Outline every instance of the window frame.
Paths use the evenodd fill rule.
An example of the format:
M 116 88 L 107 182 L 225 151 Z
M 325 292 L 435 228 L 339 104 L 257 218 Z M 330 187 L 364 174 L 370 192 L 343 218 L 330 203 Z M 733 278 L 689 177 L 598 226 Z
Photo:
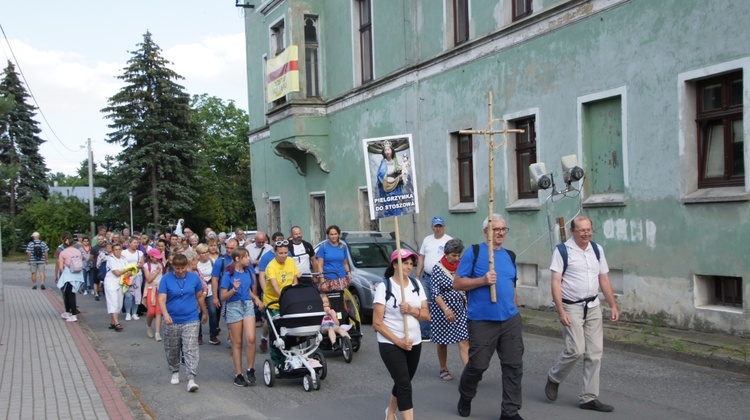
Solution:
M 512 21 L 517 21 L 529 16 L 533 13 L 533 0 L 511 0 L 512 6 Z M 517 6 L 518 2 L 523 2 L 525 8 L 519 13 Z
M 282 52 L 283 52 L 286 47 L 285 36 L 285 19 L 283 18 L 278 21 L 274 23 L 270 26 L 270 32 L 271 44 L 269 49 L 271 53 L 271 57 L 275 57 Z
M 469 40 L 469 0 L 452 0 L 453 6 L 453 12 L 454 46 L 457 46 L 466 42 Z M 459 10 L 463 9 L 463 21 L 459 23 Z M 462 23 L 464 31 L 460 31 Z
M 720 306 L 743 308 L 742 281 L 742 277 L 720 276 L 713 276 L 713 304 Z M 728 296 L 728 289 L 735 289 L 733 292 L 734 297 Z
M 467 134 L 456 133 L 456 154 L 457 164 L 458 186 L 459 203 L 473 203 L 475 200 L 474 181 L 473 152 L 473 135 Z M 468 161 L 469 167 L 469 179 L 468 181 L 469 191 L 464 191 L 464 178 L 462 168 L 462 164 Z M 468 143 L 466 149 L 462 151 L 462 139 L 468 139 Z
M 358 4 L 359 8 L 358 12 L 359 22 L 360 53 L 361 75 L 361 80 L 362 84 L 370 82 L 374 79 L 373 46 L 372 33 L 372 5 L 371 0 L 358 0 Z M 363 12 L 367 10 L 367 21 L 363 20 Z M 369 44 L 369 48 L 364 47 Z M 365 41 L 369 41 L 366 45 Z
M 698 189 L 722 187 L 744 186 L 745 182 L 744 151 L 740 150 L 741 156 L 737 157 L 733 149 L 734 142 L 732 136 L 733 124 L 737 121 L 743 121 L 743 104 L 735 105 L 731 104 L 732 83 L 736 81 L 743 83 L 743 74 L 741 69 L 736 71 L 729 72 L 704 79 L 696 80 L 695 84 L 696 104 L 696 132 L 698 152 Z M 722 127 L 723 147 L 723 177 L 710 177 L 706 175 L 709 153 L 708 143 L 710 138 L 707 134 L 710 127 L 715 127 L 719 125 Z M 721 103 L 719 108 L 708 110 L 703 110 L 705 90 L 708 86 L 716 83 L 721 83 Z M 737 174 L 733 163 L 738 157 L 743 164 L 743 173 Z
M 528 182 L 523 182 L 524 174 L 528 175 L 528 166 L 521 165 L 521 155 L 525 153 L 529 153 L 530 157 L 529 165 L 537 162 L 536 124 L 536 115 L 531 115 L 514 121 L 515 128 L 526 130 L 526 133 L 516 133 L 515 151 L 517 186 L 518 199 L 534 199 L 538 198 L 538 192 L 531 191 L 531 187 Z M 520 144 L 518 137 L 525 137 L 531 140 Z
M 304 24 L 303 28 L 303 32 L 305 44 L 305 71 L 306 93 L 307 97 L 320 97 L 321 93 L 320 42 L 320 38 L 319 25 L 320 21 L 318 15 L 305 15 L 303 19 Z M 312 20 L 312 24 L 315 29 L 315 42 L 308 42 L 306 31 L 308 22 Z

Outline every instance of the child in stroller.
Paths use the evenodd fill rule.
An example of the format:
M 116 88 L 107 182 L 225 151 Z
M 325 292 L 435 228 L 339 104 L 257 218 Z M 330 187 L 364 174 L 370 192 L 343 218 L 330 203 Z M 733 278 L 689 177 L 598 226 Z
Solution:
M 278 366 L 274 366 L 272 360 L 268 359 L 264 362 L 263 373 L 264 383 L 269 387 L 273 386 L 276 378 L 303 378 L 303 386 L 305 391 L 316 390 L 320 389 L 320 380 L 324 379 L 327 373 L 327 369 L 325 359 L 322 353 L 318 351 L 318 346 L 322 339 L 320 328 L 322 320 L 325 315 L 321 299 L 316 288 L 310 285 L 298 284 L 283 288 L 279 300 L 279 314 L 275 316 L 266 308 L 269 322 L 269 330 L 273 338 L 271 344 L 281 352 L 285 360 Z
M 337 312 L 332 308 L 327 294 L 321 292 L 321 298 L 323 302 L 323 309 L 326 314 L 323 318 L 321 328 L 321 333 L 327 335 L 331 343 L 333 343 L 333 350 L 336 350 L 341 347 L 337 344 L 337 335 L 343 337 L 341 338 L 352 340 L 347 331 L 352 326 L 348 324 L 344 326 L 340 325 Z

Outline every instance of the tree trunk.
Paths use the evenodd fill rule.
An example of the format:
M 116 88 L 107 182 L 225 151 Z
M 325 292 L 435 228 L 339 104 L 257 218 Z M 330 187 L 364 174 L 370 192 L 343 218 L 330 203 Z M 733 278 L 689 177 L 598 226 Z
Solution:
M 10 214 L 10 219 L 12 220 L 16 217 L 16 181 L 17 179 L 15 174 L 9 180 L 9 194 L 10 202 L 9 206 Z
M 156 231 L 158 225 L 159 215 L 158 200 L 157 185 L 156 168 L 154 165 L 151 170 L 151 183 L 152 205 L 152 210 L 153 216 L 154 228 Z

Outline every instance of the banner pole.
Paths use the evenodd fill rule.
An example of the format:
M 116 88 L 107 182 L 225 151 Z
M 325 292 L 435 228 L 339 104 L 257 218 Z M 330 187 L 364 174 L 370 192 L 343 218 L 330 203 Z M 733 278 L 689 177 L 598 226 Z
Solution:
M 401 292 L 401 302 L 403 303 L 405 300 L 405 288 L 403 282 L 403 274 L 401 252 L 400 253 L 401 246 L 399 230 L 398 216 L 394 216 L 395 228 L 395 235 L 397 255 L 397 272 L 395 277 L 399 279 L 400 288 Z M 407 318 L 408 314 L 402 314 L 403 316 L 404 329 L 405 335 L 405 339 L 408 340 L 409 338 L 408 320 Z

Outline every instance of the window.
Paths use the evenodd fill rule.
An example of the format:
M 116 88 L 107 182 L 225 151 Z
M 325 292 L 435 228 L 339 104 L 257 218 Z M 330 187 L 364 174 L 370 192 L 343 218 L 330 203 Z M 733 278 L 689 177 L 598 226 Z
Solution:
M 327 226 L 326 215 L 326 211 L 325 194 L 313 193 L 311 196 L 311 217 L 312 239 L 316 242 L 321 241 L 325 239 L 325 231 Z
M 359 200 L 360 202 L 360 221 L 361 219 L 360 227 L 362 230 L 369 231 L 379 231 L 379 219 L 370 220 L 369 196 L 368 192 L 367 187 L 361 187 L 360 190 Z
M 360 45 L 361 67 L 361 82 L 365 83 L 373 80 L 373 57 L 372 34 L 371 5 L 371 0 L 359 0 L 359 23 Z
M 270 40 L 271 41 L 270 50 L 273 58 L 280 53 L 285 49 L 284 28 L 284 19 L 275 24 L 271 27 Z
M 714 276 L 714 304 L 723 306 L 742 307 L 742 277 Z
M 457 157 L 459 200 L 461 203 L 474 202 L 473 157 L 473 151 L 472 136 L 468 134 L 457 134 Z
M 318 28 L 318 20 L 317 16 L 305 16 L 305 25 L 304 29 L 305 45 L 305 64 L 306 86 L 306 92 L 308 97 L 316 97 L 320 95 L 319 57 Z
M 453 0 L 454 34 L 454 45 L 459 45 L 469 40 L 469 0 Z
M 531 190 L 529 175 L 529 166 L 537 161 L 535 121 L 535 117 L 515 121 L 515 128 L 525 130 L 525 133 L 516 133 L 516 145 L 515 150 L 518 199 L 531 198 L 533 199 L 538 197 L 537 193 Z
M 512 5 L 513 21 L 519 20 L 532 14 L 532 0 L 512 0 Z
M 270 199 L 270 209 L 269 213 L 270 221 L 270 227 L 269 231 L 274 232 L 281 231 L 281 218 L 280 199 Z
M 698 184 L 699 188 L 730 186 L 743 186 L 745 177 L 744 159 L 743 110 L 742 97 L 743 93 L 742 72 L 740 71 L 696 82 L 696 102 L 697 108 L 696 119 L 698 136 L 699 174 Z

